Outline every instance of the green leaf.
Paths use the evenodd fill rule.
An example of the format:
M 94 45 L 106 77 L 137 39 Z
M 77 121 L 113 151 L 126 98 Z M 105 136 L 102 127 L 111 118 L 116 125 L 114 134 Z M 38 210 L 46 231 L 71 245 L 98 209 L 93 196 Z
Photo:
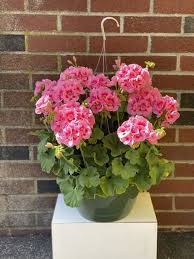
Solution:
M 79 180 L 78 180 L 81 186 L 84 187 L 90 188 L 93 187 L 97 187 L 100 183 L 99 173 L 98 173 L 96 168 L 94 167 L 87 167 L 89 168 L 82 169 L 80 173 Z
M 159 184 L 161 181 L 163 177 L 167 177 L 168 175 L 174 171 L 174 166 L 173 162 L 169 161 L 165 159 L 160 159 L 157 164 L 153 165 L 150 169 L 150 172 L 149 172 L 152 182 L 152 184 Z
M 103 192 L 106 196 L 113 196 L 114 194 L 114 187 L 111 181 L 104 176 L 105 177 L 101 177 L 100 182 L 100 186 Z
M 74 183 L 73 178 L 72 178 L 68 175 L 63 178 L 58 178 L 56 179 L 57 183 L 58 184 L 61 191 L 64 195 L 70 192 L 74 189 Z
M 122 154 L 123 153 L 124 153 L 130 148 L 119 141 L 121 140 L 119 140 L 117 135 L 112 133 L 104 137 L 102 141 L 103 141 L 104 147 L 105 147 L 111 150 L 111 155 L 114 157 L 116 157 Z
M 47 138 L 43 138 L 45 139 L 42 139 L 39 143 L 37 147 L 38 153 L 38 155 L 42 153 L 45 153 L 48 149 L 46 146 L 47 142 Z
M 84 193 L 83 190 L 84 189 L 76 188 L 66 194 L 65 196 L 64 194 L 64 200 L 67 205 L 71 207 L 79 207 L 80 203 L 83 198 Z
M 116 194 L 120 194 L 118 195 L 125 193 L 129 185 L 129 181 L 125 179 L 123 179 L 117 176 L 114 176 L 111 180 L 112 184 Z
M 42 170 L 45 172 L 50 173 L 52 169 L 55 164 L 55 154 L 54 150 L 51 149 L 49 150 L 45 153 L 39 153 L 38 156 L 38 160 L 40 161 Z
M 128 162 L 125 164 L 124 171 L 122 173 L 122 177 L 123 179 L 127 179 L 132 178 L 138 173 L 139 169 L 137 166 L 133 165 Z
M 135 176 L 138 171 L 139 170 L 137 166 L 133 165 L 128 162 L 124 165 L 123 166 L 122 159 L 120 158 L 115 158 L 112 162 L 112 173 L 117 176 L 118 175 L 122 177 L 122 178 L 128 180 L 126 179 L 133 178 Z
M 113 176 L 113 177 L 108 179 L 107 177 L 102 177 L 101 179 L 100 186 L 104 194 L 108 197 L 108 196 L 112 196 L 116 194 L 120 194 L 125 193 L 129 185 L 129 181 L 121 178 L 122 177 L 117 176 Z
M 139 151 L 139 149 L 133 149 L 131 148 L 130 150 L 126 152 L 125 157 L 127 159 L 130 161 L 130 164 L 135 165 L 139 165 L 141 166 L 144 162 L 144 160 Z
M 60 166 L 61 168 L 64 173 L 65 174 L 69 174 L 71 175 L 78 171 L 78 167 L 74 164 L 74 162 L 73 158 L 68 159 L 64 157 L 60 158 L 60 162 L 59 160 Z
M 80 203 L 80 202 L 83 198 L 84 193 L 83 188 L 79 187 L 80 186 L 75 186 L 74 183 L 73 178 L 69 176 L 64 177 L 66 178 L 57 178 L 57 184 L 59 185 L 61 192 L 64 196 L 64 200 L 67 205 L 71 207 L 78 207 Z
M 94 128 L 91 136 L 89 140 L 87 141 L 91 144 L 96 144 L 97 142 L 97 140 L 101 140 L 104 136 L 104 135 L 103 131 L 99 128 Z
M 146 159 L 149 165 L 150 166 L 157 163 L 159 159 L 159 158 L 161 155 L 158 149 L 159 148 L 154 147 L 156 146 L 151 146 L 146 156 Z
M 123 167 L 124 167 L 122 163 L 122 159 L 120 158 L 115 158 L 112 162 L 112 173 L 117 176 L 117 175 L 121 175 L 122 173 Z
M 112 176 L 112 167 L 111 166 L 107 168 L 106 171 L 106 177 L 108 178 Z
M 94 160 L 97 165 L 102 166 L 107 163 L 108 163 L 109 159 L 109 157 L 107 153 L 107 149 L 100 144 L 99 144 L 95 145 L 95 146 L 92 153 L 93 153 L 93 156 Z
M 138 190 L 142 192 L 142 191 L 146 191 L 150 189 L 151 187 L 151 180 L 149 176 L 145 174 L 137 174 L 134 179 L 134 182 L 138 189 Z

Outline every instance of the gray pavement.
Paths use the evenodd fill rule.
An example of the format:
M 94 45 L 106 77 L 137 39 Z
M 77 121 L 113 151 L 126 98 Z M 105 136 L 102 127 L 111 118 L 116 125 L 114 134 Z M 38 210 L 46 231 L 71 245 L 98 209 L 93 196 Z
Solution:
M 52 259 L 51 237 L 47 234 L 41 234 L 37 235 L 31 235 L 11 237 L 0 237 L 0 259 Z M 158 259 L 194 259 L 194 232 L 176 232 L 178 233 L 172 232 L 160 232 L 158 240 Z

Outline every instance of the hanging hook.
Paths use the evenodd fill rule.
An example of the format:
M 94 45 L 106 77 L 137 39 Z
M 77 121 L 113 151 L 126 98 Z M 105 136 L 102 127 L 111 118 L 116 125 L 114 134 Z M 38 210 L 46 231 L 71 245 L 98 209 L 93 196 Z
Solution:
M 104 27 L 104 22 L 107 20 L 114 20 L 116 23 L 118 28 L 119 26 L 120 28 L 119 22 L 113 17 L 105 17 L 101 22 L 101 29 L 103 37 L 104 42 L 106 39 Z

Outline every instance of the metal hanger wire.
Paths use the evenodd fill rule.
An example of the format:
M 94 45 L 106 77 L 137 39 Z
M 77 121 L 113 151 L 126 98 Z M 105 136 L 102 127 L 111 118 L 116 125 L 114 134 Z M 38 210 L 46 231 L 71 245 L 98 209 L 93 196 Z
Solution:
M 107 66 L 106 49 L 106 38 L 104 26 L 105 21 L 110 20 L 114 20 L 117 25 L 117 27 L 120 27 L 119 22 L 113 17 L 105 17 L 101 22 L 101 28 L 103 39 L 103 41 L 101 53 L 98 60 L 95 70 L 96 73 L 99 66 L 101 59 L 102 57 L 102 65 L 103 71 L 102 71 L 103 73 L 107 72 Z

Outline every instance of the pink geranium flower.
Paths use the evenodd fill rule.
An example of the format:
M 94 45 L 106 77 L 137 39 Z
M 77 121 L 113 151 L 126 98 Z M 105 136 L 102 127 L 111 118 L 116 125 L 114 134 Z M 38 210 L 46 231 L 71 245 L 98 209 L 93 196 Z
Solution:
M 126 65 L 127 64 L 122 64 L 120 68 L 116 73 L 117 74 L 113 77 L 113 81 L 118 83 L 121 88 L 129 93 L 134 93 L 138 91 L 142 88 L 151 86 L 151 78 L 149 72 L 146 68 L 142 68 L 142 67 L 136 64 Z
M 121 126 L 118 128 L 117 133 L 120 140 L 120 141 L 126 145 L 132 146 L 137 143 L 142 142 L 146 140 L 150 142 L 152 144 L 156 144 L 158 139 L 160 138 L 159 134 L 154 130 L 153 126 L 148 120 L 141 116 L 137 115 L 133 117 L 130 117 L 127 121 L 123 122 Z
M 54 87 L 55 87 L 57 83 L 56 81 L 52 81 L 48 79 L 43 79 L 42 81 L 38 81 L 35 83 L 35 87 L 34 94 L 37 95 L 41 93 L 45 94 L 49 94 L 49 92 L 52 92 Z
M 36 103 L 35 113 L 38 114 L 42 114 L 46 116 L 47 115 L 51 112 L 52 112 L 52 102 L 49 96 L 47 95 L 43 95 Z
M 70 66 L 70 67 L 65 70 L 65 71 L 61 73 L 60 78 L 60 80 L 63 80 L 74 79 L 80 82 L 84 87 L 88 87 L 90 80 L 90 79 L 93 75 L 93 70 L 89 68 L 85 67 L 76 67 Z
M 51 127 L 54 132 L 56 136 L 57 142 L 60 144 L 64 144 L 70 147 L 77 145 L 83 140 L 87 139 L 91 136 L 92 130 L 93 127 L 95 123 L 95 119 L 91 110 L 86 108 L 87 107 L 83 106 L 76 102 L 75 103 L 71 102 L 71 104 L 69 103 L 55 108 L 55 117 L 52 123 L 51 122 Z
M 98 87 L 100 88 L 95 88 L 91 89 L 89 98 L 87 99 L 88 103 L 89 106 L 94 113 L 97 113 L 103 111 L 101 110 L 113 111 L 117 111 L 120 105 L 120 100 L 115 91 L 112 90 L 108 88 L 102 87 Z

